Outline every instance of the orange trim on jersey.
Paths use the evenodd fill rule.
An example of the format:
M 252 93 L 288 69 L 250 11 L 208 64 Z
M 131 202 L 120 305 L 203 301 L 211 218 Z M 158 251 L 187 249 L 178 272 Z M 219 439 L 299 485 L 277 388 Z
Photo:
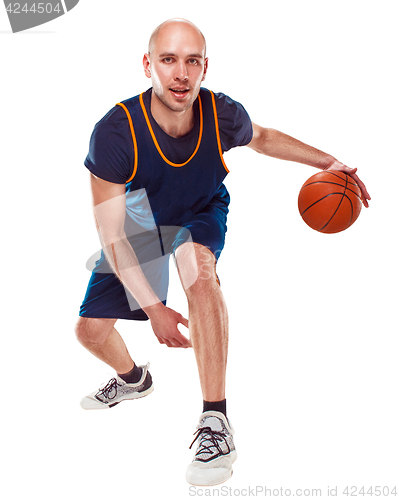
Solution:
M 159 153 L 165 162 L 174 167 L 180 167 L 184 166 L 189 163 L 196 154 L 199 148 L 201 142 L 203 130 L 203 121 L 202 104 L 200 96 L 198 95 L 199 102 L 200 120 L 200 128 L 198 140 L 197 145 L 193 153 L 187 161 L 181 164 L 177 164 L 170 161 L 166 158 L 161 149 L 158 143 L 152 128 L 143 100 L 143 92 L 139 98 L 143 113 L 148 127 L 154 143 Z
M 229 170 L 226 165 L 224 161 L 223 155 L 220 138 L 218 121 L 215 100 L 214 95 L 212 91 L 210 91 L 212 99 L 212 102 L 214 114 L 216 132 L 218 147 L 221 160 L 226 171 L 229 173 Z
M 129 183 L 134 177 L 136 175 L 138 163 L 138 151 L 136 138 L 134 130 L 133 124 L 130 113 L 129 112 L 125 105 L 121 103 L 119 103 L 115 104 L 120 106 L 125 110 L 129 123 L 133 141 L 134 149 L 134 165 L 133 172 L 131 176 L 125 183 Z

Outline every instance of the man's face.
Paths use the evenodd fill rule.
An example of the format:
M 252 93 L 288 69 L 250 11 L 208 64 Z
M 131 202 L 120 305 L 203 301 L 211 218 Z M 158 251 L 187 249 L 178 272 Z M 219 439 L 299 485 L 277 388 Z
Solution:
M 143 61 L 146 76 L 151 78 L 154 93 L 168 109 L 178 112 L 184 111 L 191 107 L 198 95 L 201 83 L 205 78 L 208 61 L 205 57 L 205 44 L 202 36 L 195 28 L 186 23 L 172 23 L 161 28 L 152 45 L 150 54 L 145 54 Z

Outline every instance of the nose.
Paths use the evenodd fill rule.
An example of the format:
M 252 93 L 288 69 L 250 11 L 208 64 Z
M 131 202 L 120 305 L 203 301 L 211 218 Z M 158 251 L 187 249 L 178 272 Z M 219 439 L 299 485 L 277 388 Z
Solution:
M 175 80 L 186 81 L 188 78 L 188 74 L 185 62 L 183 60 L 176 65 Z

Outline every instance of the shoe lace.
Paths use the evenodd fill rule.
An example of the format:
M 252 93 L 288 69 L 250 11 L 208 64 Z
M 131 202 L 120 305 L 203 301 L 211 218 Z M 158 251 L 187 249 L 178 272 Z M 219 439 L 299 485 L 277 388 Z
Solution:
M 196 453 L 196 456 L 203 453 L 212 453 L 211 449 L 214 447 L 220 455 L 222 455 L 230 453 L 230 447 L 226 439 L 226 435 L 224 432 L 212 430 L 209 426 L 200 428 L 193 434 L 196 435 L 189 448 L 190 449 L 197 439 L 200 439 L 199 443 L 199 447 Z M 223 442 L 224 441 L 228 449 L 228 453 L 223 453 L 223 452 L 219 444 Z M 209 445 L 205 444 L 210 441 Z
M 116 378 L 112 378 L 104 387 L 99 389 L 97 396 L 102 395 L 108 399 L 111 400 L 115 398 L 117 394 L 117 387 L 118 383 Z M 110 397 L 111 390 L 115 390 L 115 394 Z

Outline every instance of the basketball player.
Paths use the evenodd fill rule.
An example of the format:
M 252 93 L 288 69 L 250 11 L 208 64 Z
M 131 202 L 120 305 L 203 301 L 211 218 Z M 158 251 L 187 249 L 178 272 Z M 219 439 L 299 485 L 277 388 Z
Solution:
M 232 148 L 246 145 L 259 153 L 324 169 L 340 170 L 352 176 L 362 190 L 363 204 L 368 207 L 369 194 L 353 169 L 347 167 L 333 157 L 277 131 L 254 124 L 241 104 L 222 94 L 215 94 L 201 87 L 208 68 L 205 39 L 200 31 L 189 21 L 174 18 L 159 26 L 152 35 L 143 62 L 145 75 L 152 80 L 152 89 L 115 106 L 95 125 L 85 166 L 90 170 L 95 219 L 103 250 L 92 274 L 76 327 L 77 338 L 90 352 L 115 369 L 117 375 L 97 391 L 83 398 L 81 404 L 84 409 L 107 409 L 126 399 L 136 399 L 147 395 L 154 389 L 148 367 L 135 364 L 115 326 L 117 319 L 148 320 L 159 342 L 170 347 L 194 348 L 203 396 L 203 409 L 196 432 L 197 451 L 185 475 L 189 483 L 202 486 L 218 484 L 229 478 L 236 455 L 232 427 L 226 413 L 225 384 L 228 338 L 228 315 L 216 271 L 216 263 L 224 244 L 229 197 L 223 181 L 228 172 L 222 153 Z M 181 282 L 188 300 L 190 321 L 165 305 L 169 253 L 175 257 Z M 179 323 L 189 328 L 189 339 L 177 329 Z

